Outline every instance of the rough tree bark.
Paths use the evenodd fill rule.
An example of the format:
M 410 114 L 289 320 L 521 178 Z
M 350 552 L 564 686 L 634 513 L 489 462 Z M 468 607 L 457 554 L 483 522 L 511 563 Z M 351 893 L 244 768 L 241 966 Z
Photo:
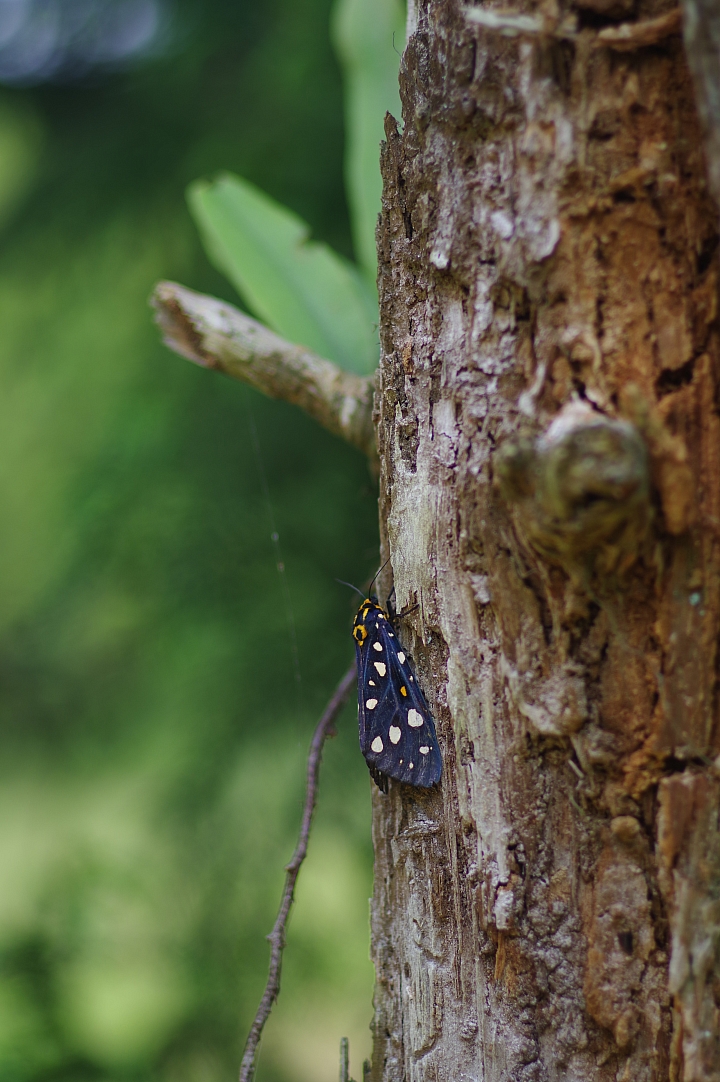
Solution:
M 386 593 L 393 584 L 406 640 L 437 721 L 446 764 L 440 791 L 423 794 L 391 783 L 389 795 L 374 794 L 375 889 L 371 948 L 377 971 L 373 1082 L 602 1080 L 707 1082 L 720 1079 L 720 788 L 717 680 L 720 603 L 720 424 L 718 419 L 717 210 L 710 197 L 693 92 L 672 0 L 575 0 L 574 7 L 519 1 L 516 10 L 463 9 L 458 0 L 417 0 L 401 72 L 404 128 L 388 117 L 383 155 L 384 199 L 379 231 L 382 356 L 376 401 Z
M 684 35 L 688 59 L 694 77 L 698 110 L 705 132 L 708 176 L 716 201 L 720 204 L 720 7 L 715 0 L 682 0 L 684 16 Z

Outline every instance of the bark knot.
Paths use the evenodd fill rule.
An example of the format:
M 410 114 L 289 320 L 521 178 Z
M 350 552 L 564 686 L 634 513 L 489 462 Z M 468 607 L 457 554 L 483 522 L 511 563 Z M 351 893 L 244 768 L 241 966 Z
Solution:
M 627 421 L 606 416 L 577 401 L 566 405 L 543 434 L 534 439 L 523 438 L 500 447 L 495 463 L 495 473 L 501 493 L 515 513 L 516 525 L 530 544 L 544 559 L 564 567 L 574 581 L 588 583 L 593 574 L 621 573 L 634 563 L 651 519 L 648 451 L 638 430 Z

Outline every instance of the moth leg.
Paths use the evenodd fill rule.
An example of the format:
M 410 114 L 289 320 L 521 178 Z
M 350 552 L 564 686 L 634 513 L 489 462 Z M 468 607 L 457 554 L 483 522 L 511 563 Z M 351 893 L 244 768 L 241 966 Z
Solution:
M 366 760 L 370 774 L 373 780 L 378 787 L 384 794 L 388 794 L 388 777 L 381 772 L 372 764 Z

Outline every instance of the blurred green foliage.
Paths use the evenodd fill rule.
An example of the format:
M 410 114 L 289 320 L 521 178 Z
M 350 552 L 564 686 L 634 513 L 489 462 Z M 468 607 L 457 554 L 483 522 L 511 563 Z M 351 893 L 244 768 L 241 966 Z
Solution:
M 338 0 L 332 12 L 332 37 L 343 67 L 344 105 L 346 129 L 345 174 L 356 260 L 369 283 L 375 288 L 377 266 L 375 229 L 381 201 L 382 185 L 379 167 L 378 145 L 384 138 L 384 119 L 387 112 L 400 119 L 401 109 L 398 81 L 399 58 L 405 42 L 406 3 L 399 0 Z
M 189 205 L 203 237 L 208 256 L 221 272 L 225 273 L 251 311 L 277 333 L 356 373 L 369 374 L 377 367 L 379 353 L 375 239 L 375 228 L 381 204 L 381 182 L 378 155 L 386 112 L 400 116 L 397 46 L 404 38 L 404 8 L 397 0 L 337 0 L 333 10 L 333 36 L 343 68 L 346 128 L 345 174 L 357 265 L 353 265 L 327 245 L 310 239 L 310 226 L 290 210 L 241 177 L 226 173 L 211 181 L 199 180 L 189 188 Z
M 287 340 L 301 344 L 348 370 L 367 375 L 376 369 L 379 355 L 377 295 L 357 269 L 328 246 L 309 239 L 307 223 L 244 179 L 226 174 L 211 182 L 199 181 L 190 187 L 189 203 L 211 260 L 233 283 L 254 314 Z
M 348 623 L 355 603 L 334 576 L 361 582 L 377 565 L 376 501 L 364 460 L 292 409 L 177 359 L 160 345 L 146 303 L 155 280 L 165 276 L 234 301 L 232 289 L 208 264 L 186 210 L 184 191 L 189 181 L 230 168 L 309 221 L 315 236 L 353 257 L 342 179 L 341 79 L 328 37 L 329 0 L 178 1 L 181 47 L 127 73 L 91 83 L 8 91 L 0 95 L 0 494 L 0 878 L 0 1081 L 5 1082 L 210 1082 L 233 1077 L 266 975 L 267 942 L 299 819 L 307 744 L 317 717 L 352 654 Z M 338 1039 L 349 1034 L 354 1075 L 369 1047 L 372 975 L 367 956 L 367 901 L 370 891 L 369 783 L 350 706 L 326 751 L 317 821 L 291 922 L 282 993 L 261 1050 L 258 1082 L 317 1082 L 336 1077 Z M 303 681 L 298 697 L 283 593 L 270 536 L 271 512 L 280 533 Z M 261 462 L 248 429 L 250 416 L 257 430 Z

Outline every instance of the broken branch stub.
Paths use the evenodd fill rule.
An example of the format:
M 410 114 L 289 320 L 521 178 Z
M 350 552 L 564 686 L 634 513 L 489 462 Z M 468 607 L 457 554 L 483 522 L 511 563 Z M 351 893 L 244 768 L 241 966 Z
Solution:
M 534 549 L 548 561 L 561 565 L 576 579 L 579 573 L 621 573 L 635 562 L 651 519 L 648 451 L 638 430 L 627 421 L 611 419 L 578 402 L 567 405 L 538 439 L 522 439 L 504 446 L 498 453 L 495 468 L 500 490 L 507 503 L 517 511 L 518 525 Z
M 305 348 L 288 342 L 258 322 L 229 304 L 171 282 L 162 282 L 157 285 L 151 300 L 166 345 L 185 358 L 204 367 L 215 369 L 250 385 L 270 397 L 284 400 L 300 407 L 322 426 L 358 448 L 374 463 L 377 456 L 372 418 L 374 376 L 363 377 L 343 370 Z

